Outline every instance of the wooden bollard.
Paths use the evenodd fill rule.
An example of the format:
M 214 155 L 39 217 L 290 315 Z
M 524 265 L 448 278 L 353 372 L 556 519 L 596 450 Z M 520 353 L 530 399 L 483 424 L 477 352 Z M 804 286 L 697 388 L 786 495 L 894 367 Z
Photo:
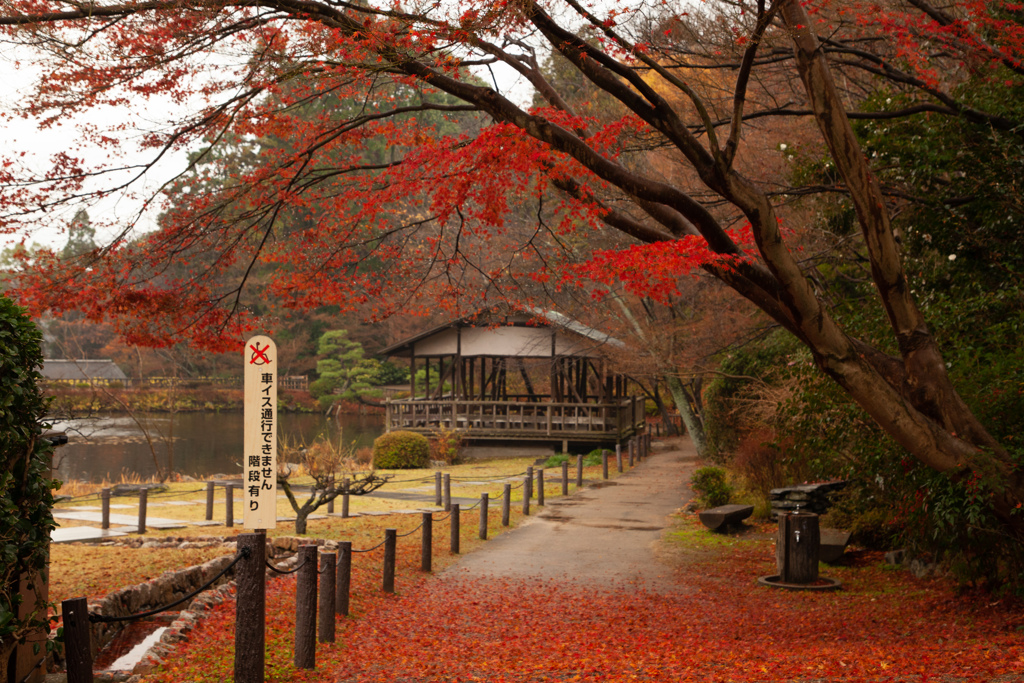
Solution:
M 435 507 L 443 507 L 442 479 L 442 472 L 435 472 Z
M 443 476 L 443 488 L 442 503 L 443 507 L 446 512 L 451 510 L 451 485 L 450 474 L 446 473 Z
M 329 480 L 328 490 L 327 495 L 330 496 L 327 505 L 327 513 L 332 515 L 335 511 L 335 502 L 336 494 L 334 494 L 335 486 L 335 481 L 333 475 Z
M 110 528 L 110 500 L 111 492 L 110 488 L 103 488 L 101 491 L 101 506 L 102 510 L 101 515 L 101 529 L 106 530 Z
M 540 467 L 537 471 L 537 497 L 539 506 L 545 506 L 544 478 L 544 469 Z
M 397 535 L 397 529 L 385 529 L 384 556 L 382 582 L 382 590 L 386 593 L 394 593 L 396 555 Z
M 233 507 L 233 485 L 227 484 L 225 487 L 225 526 L 230 528 L 234 526 Z
M 568 460 L 561 462 L 561 492 L 562 496 L 568 496 Z
M 421 538 L 421 572 L 432 572 L 432 524 L 433 520 L 432 513 L 428 512 L 422 513 Z
M 336 613 L 348 617 L 349 611 L 352 557 L 352 543 L 348 541 L 340 541 L 338 551 L 335 606 Z
M 214 507 L 215 485 L 213 481 L 208 481 L 206 484 L 206 500 L 205 521 L 213 521 Z
M 533 484 L 534 468 L 531 466 L 527 467 L 526 484 L 524 490 L 524 497 L 528 500 L 533 498 Z
M 335 633 L 336 567 L 337 555 L 332 552 L 322 552 L 320 556 L 320 564 L 318 598 L 318 643 L 335 643 Z
M 460 504 L 456 503 L 451 503 L 450 526 L 451 531 L 450 538 L 450 552 L 453 554 L 460 554 L 460 537 L 461 533 Z
M 146 533 L 146 521 L 147 511 L 148 489 L 142 487 L 139 492 L 139 498 L 138 503 L 139 507 L 138 514 L 138 533 L 142 534 Z
M 532 481 L 530 477 L 525 477 L 523 485 L 523 494 L 522 513 L 525 515 L 529 515 L 530 511 L 530 497 L 528 494 L 530 483 Z
M 616 465 L 618 474 L 624 472 L 623 461 L 623 456 L 621 450 L 617 444 L 616 453 Z
M 634 454 L 635 456 L 634 449 L 632 446 L 632 442 L 629 442 L 628 447 L 628 457 L 629 465 L 632 469 L 635 463 Z M 616 444 L 617 451 L 621 451 L 621 444 Z
M 93 679 L 90 628 L 88 616 L 87 599 L 82 597 L 62 601 L 62 609 L 67 677 L 68 683 L 92 683 Z
M 235 565 L 236 598 L 234 679 L 235 683 L 263 683 L 265 666 L 265 596 L 266 574 L 265 564 L 266 552 L 266 537 L 264 533 L 243 533 L 238 536 L 236 548 L 241 553 L 249 552 Z
M 609 451 L 606 449 L 602 449 L 601 455 L 602 459 L 602 475 L 605 480 L 609 479 Z
M 502 524 L 504 527 L 508 527 L 510 523 L 511 484 L 505 484 L 503 489 L 502 512 Z
M 582 488 L 583 486 L 583 465 L 584 457 L 582 454 L 578 454 L 576 464 L 576 485 L 577 489 Z
M 479 531 L 478 535 L 481 540 L 486 540 L 488 535 L 488 527 L 489 515 L 488 511 L 489 503 L 489 494 L 485 492 L 481 494 L 480 507 L 480 512 Z
M 294 667 L 302 669 L 316 669 L 315 649 L 317 618 L 317 560 L 318 546 L 310 544 L 298 547 L 299 568 L 297 573 L 296 594 L 296 617 L 294 651 Z

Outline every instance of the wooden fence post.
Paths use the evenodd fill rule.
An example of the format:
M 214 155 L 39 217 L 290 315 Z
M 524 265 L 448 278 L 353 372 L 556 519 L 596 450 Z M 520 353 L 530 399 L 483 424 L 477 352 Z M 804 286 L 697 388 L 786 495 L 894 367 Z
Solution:
M 617 472 L 620 473 L 624 472 L 623 461 L 623 456 L 621 450 L 617 444 L 616 453 L 616 460 Z
M 206 484 L 206 500 L 205 521 L 213 521 L 215 486 L 214 481 L 208 481 Z
M 504 527 L 508 527 L 510 523 L 510 511 L 511 489 L 511 484 L 505 484 L 503 490 L 502 513 L 502 524 Z
M 576 464 L 576 486 L 578 489 L 583 487 L 583 462 L 584 458 L 583 454 L 578 454 Z
M 235 566 L 236 597 L 234 683 L 263 683 L 265 675 L 265 626 L 266 538 L 263 533 L 244 533 L 239 535 L 237 542 L 237 551 L 241 553 L 248 551 L 248 556 L 241 559 Z
M 352 543 L 348 541 L 340 541 L 338 554 L 336 588 L 335 609 L 338 614 L 348 617 L 349 611 L 352 556 Z
M 336 579 L 336 567 L 337 555 L 332 552 L 322 552 L 320 556 L 320 563 L 318 596 L 319 600 L 318 609 L 318 643 L 335 643 Z
M 233 485 L 229 483 L 225 485 L 225 526 L 230 528 L 234 526 L 233 509 Z
M 390 593 L 394 593 L 395 568 L 396 560 L 397 529 L 385 529 L 384 556 L 383 565 L 382 588 L 383 592 Z
M 336 494 L 330 498 L 327 503 L 327 513 L 332 515 L 335 511 L 335 500 Z M 329 480 L 329 484 L 328 491 L 332 493 L 335 489 L 335 480 L 333 474 Z
M 296 594 L 296 617 L 294 651 L 294 667 L 302 669 L 316 669 L 315 650 L 317 615 L 317 560 L 318 546 L 311 544 L 298 547 L 299 568 L 297 573 Z
M 450 474 L 446 473 L 443 476 L 443 498 L 442 503 L 443 507 L 446 512 L 451 510 L 451 485 Z
M 628 456 L 629 466 L 632 468 L 634 465 L 635 457 L 634 459 L 635 454 L 632 440 L 628 444 Z M 621 445 L 617 445 L 617 449 L 621 449 Z
M 533 484 L 534 468 L 530 465 L 527 469 L 526 482 L 524 489 L 524 497 L 528 500 L 532 499 L 534 494 L 533 489 Z
M 101 506 L 102 510 L 101 517 L 101 529 L 106 530 L 110 528 L 110 500 L 111 492 L 110 488 L 103 488 L 101 491 Z
M 422 515 L 421 556 L 421 571 L 430 573 L 432 570 L 432 524 L 433 520 L 432 513 L 425 511 Z
M 480 508 L 479 537 L 482 540 L 487 540 L 488 534 L 488 526 L 489 516 L 488 512 L 489 502 L 489 494 L 485 492 L 481 494 Z
M 562 496 L 568 496 L 568 460 L 561 462 L 561 492 Z
M 530 501 L 529 490 L 531 479 L 529 476 L 524 478 L 523 489 L 523 497 L 522 511 L 524 515 L 529 515 L 530 511 Z
M 342 518 L 348 518 L 350 515 L 350 510 L 349 506 L 350 502 L 350 493 L 349 491 L 350 483 L 347 477 L 343 479 L 342 508 L 342 513 L 341 511 Z
M 452 502 L 450 520 L 451 524 L 450 547 L 451 554 L 460 554 L 460 504 Z
M 602 449 L 601 453 L 602 461 L 602 475 L 605 480 L 609 479 L 609 451 L 606 449 Z
M 544 477 L 544 469 L 540 467 L 537 471 L 537 490 L 538 506 L 545 506 Z
M 138 503 L 139 507 L 138 514 L 138 533 L 142 534 L 146 533 L 146 521 L 147 511 L 148 489 L 142 487 L 139 491 L 139 498 Z
M 435 472 L 435 507 L 443 507 L 442 481 L 442 472 Z
M 90 631 L 90 624 L 88 618 L 87 601 L 85 597 L 62 600 L 62 608 L 67 676 L 68 683 L 92 683 L 93 679 Z

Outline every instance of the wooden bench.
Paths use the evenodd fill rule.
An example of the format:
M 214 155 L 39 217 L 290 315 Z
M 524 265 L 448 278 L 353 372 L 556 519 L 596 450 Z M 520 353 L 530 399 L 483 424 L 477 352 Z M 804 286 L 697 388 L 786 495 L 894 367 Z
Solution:
M 699 512 L 699 520 L 708 528 L 712 530 L 716 530 L 723 529 L 729 526 L 738 524 L 752 515 L 754 507 L 751 505 L 730 504 L 716 507 Z

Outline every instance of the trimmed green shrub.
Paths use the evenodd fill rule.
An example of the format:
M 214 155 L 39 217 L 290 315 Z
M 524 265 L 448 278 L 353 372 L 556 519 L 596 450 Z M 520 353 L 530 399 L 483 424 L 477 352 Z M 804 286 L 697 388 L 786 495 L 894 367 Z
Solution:
M 373 464 L 375 468 L 384 469 L 415 469 L 427 467 L 430 461 L 430 443 L 427 437 L 417 433 L 406 431 L 392 431 L 384 434 L 376 439 L 373 446 Z
M 707 466 L 696 469 L 691 479 L 691 486 L 698 496 L 698 501 L 704 509 L 727 504 L 732 494 L 732 487 L 727 483 L 725 470 L 719 467 Z
M 42 364 L 41 333 L 23 311 L 6 297 L 0 296 L 0 529 L 4 530 L 0 543 L 0 663 L 4 670 L 16 642 L 31 632 L 49 632 L 46 604 L 37 599 L 26 619 L 17 616 L 25 597 L 18 591 L 21 577 L 30 577 L 30 582 L 44 577 L 47 566 L 47 552 L 50 532 L 55 526 L 52 516 L 53 490 L 60 484 L 50 477 L 52 444 L 41 436 L 47 402 L 38 386 L 39 368 Z

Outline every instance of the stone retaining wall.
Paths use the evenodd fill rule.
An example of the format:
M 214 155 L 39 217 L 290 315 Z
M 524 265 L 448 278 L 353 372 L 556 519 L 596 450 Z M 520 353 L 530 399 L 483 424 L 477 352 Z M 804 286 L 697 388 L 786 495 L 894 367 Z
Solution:
M 846 486 L 846 480 L 779 488 L 770 490 L 770 499 L 773 518 L 777 518 L 779 514 L 793 512 L 798 508 L 805 512 L 812 512 L 820 515 L 826 513 L 831 505 L 830 495 Z

